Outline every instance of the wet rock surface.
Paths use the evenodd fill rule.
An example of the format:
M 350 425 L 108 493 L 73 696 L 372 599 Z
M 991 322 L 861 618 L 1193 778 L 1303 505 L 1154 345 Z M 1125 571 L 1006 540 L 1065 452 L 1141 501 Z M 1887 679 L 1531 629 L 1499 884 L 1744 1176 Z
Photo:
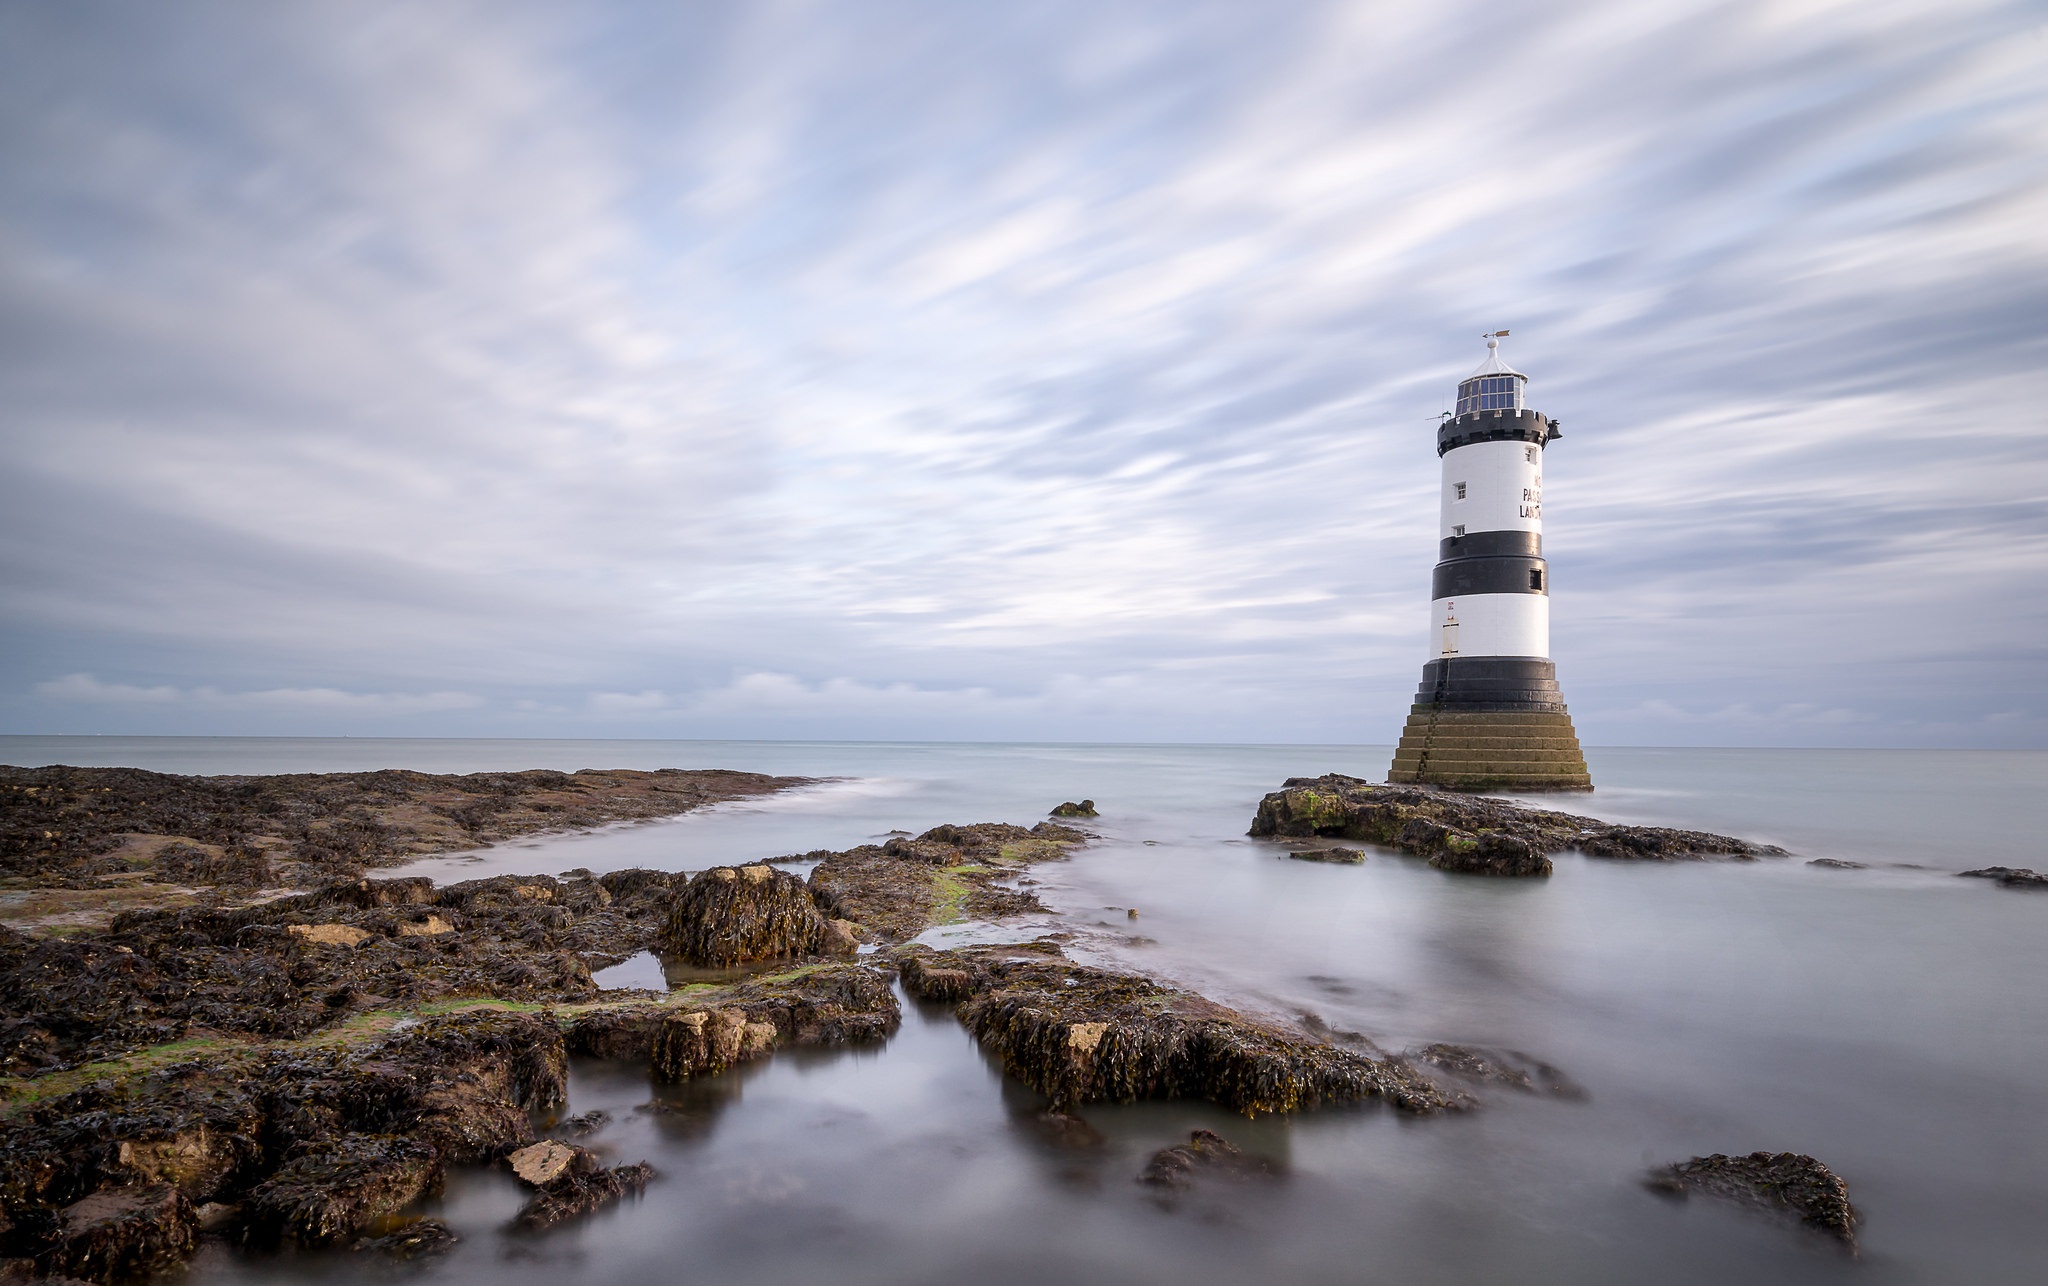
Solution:
M 1066 818 L 1091 818 L 1099 816 L 1093 799 L 1085 799 L 1077 802 L 1071 801 L 1063 802 L 1050 811 L 1050 816 Z
M 1403 1053 L 1402 1060 L 1470 1082 L 1500 1085 L 1525 1092 L 1574 1099 L 1585 1098 L 1584 1091 L 1558 1068 L 1518 1051 L 1483 1049 L 1445 1043 L 1435 1043 Z
M 1362 850 L 1342 847 L 1316 847 L 1288 851 L 1288 857 L 1292 860 L 1342 864 L 1363 864 L 1366 860 L 1366 855 Z
M 1530 808 L 1500 800 L 1417 787 L 1376 784 L 1338 773 L 1315 778 L 1293 778 L 1261 800 L 1249 833 L 1252 837 L 1347 839 L 1366 842 L 1428 859 L 1441 869 L 1471 874 L 1541 876 L 1551 873 L 1549 854 L 1575 849 L 1589 856 L 1622 860 L 1747 859 L 1786 855 L 1782 849 L 1704 832 L 1608 824 L 1592 818 Z
M 587 1001 L 598 995 L 589 973 L 652 946 L 673 896 L 675 878 L 663 872 L 623 871 L 599 879 L 502 876 L 436 888 L 426 879 L 340 881 L 310 893 L 243 907 L 144 911 L 124 914 L 104 933 L 77 938 L 31 937 L 0 926 L 0 1073 L 29 1076 L 198 1035 L 291 1040 L 331 1027 L 365 1011 L 475 997 L 532 1002 Z
M 323 774 L 183 776 L 123 768 L 0 767 L 0 876 L 33 877 L 43 884 L 89 889 L 109 878 L 143 877 L 237 887 L 317 884 L 423 855 L 477 847 L 525 834 L 678 814 L 718 801 L 760 795 L 808 783 L 808 779 L 719 770 L 583 770 L 438 775 L 400 770 Z
M 1793 1217 L 1807 1227 L 1828 1235 L 1854 1250 L 1860 1216 L 1849 1199 L 1847 1185 L 1824 1164 L 1805 1154 L 1759 1152 L 1741 1156 L 1718 1154 L 1700 1157 L 1653 1171 L 1646 1181 L 1653 1190 L 1680 1197 L 1696 1193 L 1736 1202 L 1766 1212 Z
M 400 1262 L 426 1260 L 445 1254 L 454 1248 L 460 1239 L 443 1221 L 433 1218 L 422 1218 L 404 1224 L 395 1230 L 376 1236 L 360 1238 L 349 1247 L 358 1254 L 373 1255 Z
M 2026 868 L 2013 868 L 1994 866 L 1959 873 L 1962 877 L 1994 879 L 2001 887 L 2042 890 L 2048 890 L 2048 874 L 2042 874 Z
M 542 1186 L 522 1208 L 511 1225 L 518 1231 L 540 1232 L 585 1216 L 624 1197 L 640 1194 L 655 1175 L 651 1167 L 643 1162 L 606 1169 L 595 1154 L 579 1148 L 558 1176 Z
M 1188 1141 L 1162 1150 L 1154 1155 L 1138 1176 L 1138 1182 L 1154 1188 L 1182 1191 L 1192 1188 L 1200 1181 L 1214 1179 L 1237 1181 L 1273 1177 L 1272 1168 L 1265 1162 L 1249 1155 L 1211 1130 L 1198 1129 L 1192 1132 Z
M 956 1002 L 956 1015 L 983 1047 L 1002 1059 L 1006 1071 L 1051 1098 L 1054 1111 L 1068 1112 L 1085 1103 L 1185 1098 L 1204 1099 L 1246 1114 L 1293 1111 L 1314 1106 L 1379 1098 L 1408 1113 L 1433 1113 L 1462 1104 L 1403 1063 L 1336 1046 L 1146 978 L 1074 964 L 1052 943 L 937 951 L 914 945 L 894 954 L 906 989 L 922 998 Z
M 880 846 L 866 845 L 843 852 L 815 852 L 806 856 L 818 860 L 808 883 L 827 913 L 858 926 L 868 939 L 883 943 L 903 942 L 931 926 L 971 919 L 991 920 L 1045 910 L 1032 894 L 998 884 L 1040 861 L 1058 860 L 1089 838 L 1081 832 L 1050 821 L 1029 828 L 999 823 L 937 826 L 915 838 L 897 837 Z
M 674 900 L 661 937 L 661 950 L 668 956 L 699 966 L 724 967 L 768 959 L 806 955 L 818 951 L 828 938 L 828 923 L 803 880 L 768 866 L 716 867 L 696 875 Z
M 1805 865 L 1827 869 L 1852 870 L 1861 870 L 1868 869 L 1868 864 L 1840 859 L 1826 858 L 1809 860 Z

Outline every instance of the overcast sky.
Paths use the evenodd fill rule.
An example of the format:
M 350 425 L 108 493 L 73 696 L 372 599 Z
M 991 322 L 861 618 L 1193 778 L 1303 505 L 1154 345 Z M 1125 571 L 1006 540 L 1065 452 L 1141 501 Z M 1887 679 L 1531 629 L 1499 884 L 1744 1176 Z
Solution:
M 1391 742 L 1421 671 L 1436 528 L 1434 419 L 1494 328 L 1565 435 L 1545 463 L 1554 657 L 1582 736 L 1591 744 L 2048 745 L 2048 25 L 2039 3 L 1855 2 L 814 4 L 49 4 L 0 2 L 0 731 Z

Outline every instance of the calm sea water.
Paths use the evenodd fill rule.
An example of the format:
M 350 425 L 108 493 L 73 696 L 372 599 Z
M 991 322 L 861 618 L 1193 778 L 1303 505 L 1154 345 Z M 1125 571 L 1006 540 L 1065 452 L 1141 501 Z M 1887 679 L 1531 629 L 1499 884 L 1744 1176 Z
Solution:
M 1387 747 L 941 745 L 663 742 L 0 738 L 0 762 L 122 764 L 180 772 L 716 766 L 835 778 L 815 788 L 660 822 L 533 840 L 417 866 L 439 877 L 645 865 L 679 869 L 849 844 L 944 821 L 1035 820 L 1060 799 L 1094 797 L 1101 840 L 1069 862 L 1039 869 L 1046 920 L 1078 934 L 1077 954 L 1175 979 L 1232 1003 L 1363 1031 L 1392 1049 L 1441 1039 L 1522 1050 L 1560 1066 L 1588 1090 L 1579 1102 L 1493 1092 L 1480 1113 L 1415 1121 L 1372 1107 L 1251 1121 L 1186 1103 L 1091 1109 L 1101 1146 L 1073 1151 L 1040 1130 L 1033 1094 L 1003 1080 L 944 1011 L 908 1005 L 904 1031 L 879 1050 L 790 1055 L 685 1087 L 655 1087 L 627 1068 L 578 1064 L 572 1108 L 614 1113 L 597 1144 L 622 1160 L 650 1159 L 663 1176 L 641 1201 L 545 1239 L 500 1234 L 521 1196 L 507 1176 L 458 1173 L 437 1210 L 466 1240 L 433 1274 L 454 1282 L 1045 1282 L 2037 1282 L 2048 1259 L 2048 996 L 2048 899 L 1952 874 L 1987 864 L 2048 867 L 2048 752 L 1589 750 L 1598 792 L 1542 802 L 1597 817 L 1698 827 L 1780 843 L 1799 855 L 1783 862 L 1633 866 L 1564 857 L 1548 882 L 1459 879 L 1387 852 L 1356 868 L 1296 863 L 1243 834 L 1259 796 L 1289 776 L 1341 771 L 1378 779 Z M 1867 1217 L 1862 1260 L 1850 1261 L 1796 1230 L 1700 1201 L 1672 1205 L 1640 1187 L 1645 1168 L 1703 1152 L 1810 1151 L 1843 1174 Z M 1161 1205 L 1133 1181 L 1146 1156 L 1203 1125 L 1274 1161 L 1282 1177 Z M 215 1254 L 196 1280 L 356 1279 L 369 1271 L 344 1259 L 246 1260 Z M 1808 867 L 1817 855 L 1869 862 L 1867 871 Z

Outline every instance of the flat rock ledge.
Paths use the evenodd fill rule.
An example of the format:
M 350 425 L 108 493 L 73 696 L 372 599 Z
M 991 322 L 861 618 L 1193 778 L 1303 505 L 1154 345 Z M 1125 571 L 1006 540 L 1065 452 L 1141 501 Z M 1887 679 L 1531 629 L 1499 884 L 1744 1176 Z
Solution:
M 1468 1106 L 1470 1100 L 1448 1093 L 1402 1062 L 1332 1045 L 1148 979 L 1074 964 L 1051 942 L 937 951 L 917 944 L 894 954 L 906 990 L 923 999 L 954 1003 L 956 1016 L 984 1048 L 1001 1059 L 1007 1072 L 1051 1099 L 1053 1112 L 1071 1112 L 1082 1104 L 1157 1099 L 1203 1099 L 1245 1114 L 1289 1112 L 1321 1105 L 1380 1099 L 1405 1112 L 1427 1114 Z
M 1962 877 L 1994 879 L 2001 887 L 2037 890 L 2048 890 L 2048 874 L 2042 874 L 2026 868 L 2010 868 L 2002 866 L 1994 866 L 1959 873 Z
M 1756 1152 L 1741 1157 L 1715 1153 L 1653 1171 L 1645 1181 L 1656 1192 L 1682 1197 L 1697 1193 L 1731 1201 L 1766 1212 L 1796 1218 L 1801 1224 L 1837 1240 L 1852 1251 L 1856 1248 L 1856 1227 L 1861 1218 L 1850 1201 L 1846 1183 L 1816 1158 L 1802 1154 Z
M 1261 800 L 1249 832 L 1253 837 L 1363 841 L 1424 858 L 1439 869 L 1468 874 L 1528 877 L 1552 874 L 1551 854 L 1574 849 L 1592 857 L 1631 861 L 1740 860 L 1786 855 L 1785 850 L 1712 833 L 1652 827 L 1611 825 L 1596 819 L 1526 807 L 1505 801 L 1411 786 L 1381 785 L 1338 773 L 1315 778 L 1293 778 Z

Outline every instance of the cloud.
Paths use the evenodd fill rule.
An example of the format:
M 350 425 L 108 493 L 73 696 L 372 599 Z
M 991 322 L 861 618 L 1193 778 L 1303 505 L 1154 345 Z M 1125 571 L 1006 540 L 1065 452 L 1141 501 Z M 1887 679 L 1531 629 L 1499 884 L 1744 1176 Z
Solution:
M 55 702 L 72 704 L 178 706 L 200 711 L 242 711 L 320 714 L 405 715 L 473 709 L 484 703 L 473 694 L 449 691 L 422 693 L 359 693 L 326 688 L 286 688 L 228 693 L 209 686 L 186 690 L 167 685 L 146 687 L 116 683 L 103 683 L 90 674 L 76 673 L 35 685 L 36 694 Z
M 21 9 L 0 45 L 0 293 L 1 720 L 11 729 L 58 727 L 88 700 L 47 689 L 48 675 L 88 671 L 134 710 L 240 712 L 252 692 L 472 694 L 475 703 L 405 711 L 452 732 L 703 728 L 776 732 L 1388 740 L 1421 665 L 1437 471 L 1428 426 L 1485 331 L 1509 325 L 1536 404 L 1566 422 L 1546 469 L 1558 659 L 1587 740 L 1640 735 L 1640 710 L 1859 710 L 1857 721 L 1665 721 L 1675 735 L 1909 740 L 2048 705 L 2037 639 L 2048 636 L 2048 459 L 2034 404 L 2048 299 L 2048 198 L 2038 17 L 2020 3 L 1819 7 L 1783 0 L 1663 5 L 1122 4 L 1014 10 L 885 2 L 870 6 L 309 8 Z M 1516 83 L 1515 102 L 1449 92 L 1481 27 Z M 376 707 L 310 698 L 261 706 L 266 718 Z

